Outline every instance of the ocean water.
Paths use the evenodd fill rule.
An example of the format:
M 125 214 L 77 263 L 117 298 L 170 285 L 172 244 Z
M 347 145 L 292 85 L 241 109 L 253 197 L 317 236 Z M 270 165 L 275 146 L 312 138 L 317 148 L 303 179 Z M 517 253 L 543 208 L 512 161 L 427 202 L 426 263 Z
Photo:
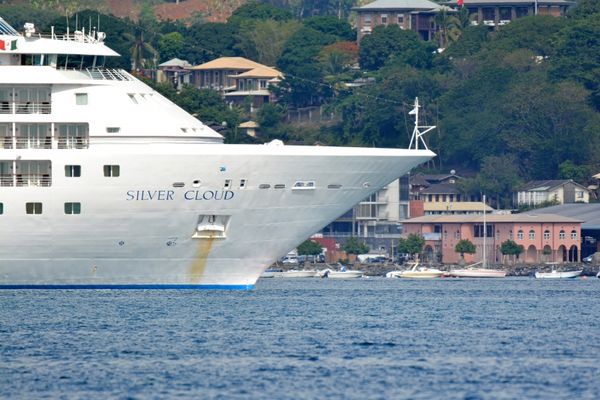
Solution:
M 0 290 L 0 398 L 103 398 L 338 399 L 524 399 L 600 399 L 600 279 L 544 281 L 527 278 L 509 278 L 502 280 L 388 280 L 380 278 L 343 281 L 320 279 L 283 280 L 275 279 L 259 281 L 254 291 L 134 290 Z

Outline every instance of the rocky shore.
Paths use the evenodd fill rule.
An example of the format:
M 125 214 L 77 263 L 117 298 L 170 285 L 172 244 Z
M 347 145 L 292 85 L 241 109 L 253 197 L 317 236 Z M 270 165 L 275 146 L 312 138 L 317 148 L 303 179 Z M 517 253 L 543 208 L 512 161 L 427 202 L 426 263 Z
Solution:
M 525 264 L 505 265 L 499 264 L 489 265 L 489 268 L 504 270 L 507 272 L 507 276 L 522 277 L 533 276 L 536 271 L 543 272 L 551 272 L 553 268 L 559 271 L 570 271 L 583 269 L 582 276 L 591 276 L 595 277 L 600 270 L 600 266 L 580 263 L 569 263 L 565 264 L 554 265 L 542 264 Z M 370 264 L 356 263 L 346 267 L 349 269 L 356 269 L 364 271 L 366 276 L 385 276 L 386 273 L 395 270 L 402 270 L 411 268 L 409 264 L 400 265 L 389 263 L 376 263 Z M 322 270 L 328 268 L 338 268 L 338 265 L 330 265 L 323 263 L 308 263 L 302 266 L 291 264 L 285 265 L 277 264 L 272 267 L 276 268 L 280 268 L 285 271 L 293 269 L 309 269 Z M 455 265 L 439 264 L 433 263 L 431 264 L 424 264 L 425 266 L 439 269 L 443 271 L 448 271 L 462 267 Z

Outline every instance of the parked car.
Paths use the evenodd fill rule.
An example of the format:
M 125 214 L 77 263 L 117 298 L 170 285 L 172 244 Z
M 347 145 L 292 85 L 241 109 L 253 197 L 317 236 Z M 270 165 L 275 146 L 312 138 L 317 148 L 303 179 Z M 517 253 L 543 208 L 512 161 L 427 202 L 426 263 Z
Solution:
M 583 262 L 586 263 L 590 263 L 592 262 L 594 258 L 594 254 L 592 254 L 582 259 Z
M 297 257 L 290 256 L 286 256 L 282 259 L 282 263 L 285 264 L 299 264 L 299 261 Z

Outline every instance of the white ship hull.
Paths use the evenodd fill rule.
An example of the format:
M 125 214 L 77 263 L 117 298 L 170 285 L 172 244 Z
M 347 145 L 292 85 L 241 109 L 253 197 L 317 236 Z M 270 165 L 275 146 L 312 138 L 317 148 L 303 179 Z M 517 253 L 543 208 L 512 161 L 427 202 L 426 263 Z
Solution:
M 53 165 L 81 164 L 82 178 L 65 178 L 61 168 L 54 168 L 51 187 L 0 187 L 5 210 L 0 227 L 0 287 L 198 287 L 251 288 L 264 270 L 279 257 L 371 193 L 432 156 L 430 151 L 279 146 L 203 145 L 172 146 L 154 145 L 113 147 L 99 145 L 84 154 L 71 150 L 2 150 L 2 156 L 11 159 L 21 156 L 30 159 L 50 159 Z M 227 216 L 226 238 L 195 238 L 199 215 Z M 121 177 L 111 178 L 102 177 L 102 167 L 108 161 L 120 165 Z M 41 215 L 25 215 L 26 201 L 43 201 L 44 211 Z M 302 178 L 317 182 L 315 190 L 292 190 L 293 183 Z M 81 201 L 81 215 L 64 215 L 64 202 Z M 186 187 L 174 188 L 174 182 L 184 182 Z M 270 189 L 259 189 L 259 184 L 270 184 Z M 285 184 L 285 189 L 274 189 L 276 184 Z M 327 189 L 330 184 L 342 186 L 337 189 Z M 230 180 L 228 189 L 223 188 L 226 180 Z M 201 181 L 198 188 L 193 185 L 195 180 Z M 246 187 L 239 188 L 243 178 Z

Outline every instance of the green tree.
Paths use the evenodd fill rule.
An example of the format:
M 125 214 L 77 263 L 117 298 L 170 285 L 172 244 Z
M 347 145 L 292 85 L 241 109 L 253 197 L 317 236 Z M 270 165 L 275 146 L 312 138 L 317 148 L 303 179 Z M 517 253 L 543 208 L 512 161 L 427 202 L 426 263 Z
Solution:
M 368 253 L 369 249 L 369 248 L 365 243 L 361 242 L 355 237 L 351 237 L 343 244 L 342 249 L 348 254 L 361 254 Z
M 398 244 L 398 252 L 403 253 L 407 253 L 413 255 L 419 255 L 423 252 L 423 248 L 425 244 L 425 239 L 421 235 L 415 234 L 410 234 L 405 238 L 400 238 Z
M 297 247 L 298 254 L 301 255 L 318 255 L 322 253 L 323 251 L 322 247 L 316 242 L 311 240 L 307 240 L 301 244 Z
M 440 48 L 446 48 L 449 43 L 457 41 L 460 36 L 462 28 L 461 22 L 458 17 L 448 12 L 446 8 L 442 8 L 436 14 L 434 18 L 438 30 L 436 34 Z M 461 8 L 465 10 L 465 7 Z
M 512 259 L 514 264 L 515 257 L 523 253 L 524 251 L 524 247 L 511 240 L 507 240 L 503 242 L 502 241 L 500 248 L 500 250 L 501 254 L 511 256 Z
M 409 30 L 404 30 L 396 25 L 391 25 L 387 26 L 378 26 L 374 28 L 372 34 L 365 36 L 361 41 L 359 53 L 359 62 L 362 68 L 369 70 L 376 70 L 380 68 L 390 61 L 410 65 L 416 68 L 430 68 L 432 64 L 433 56 L 432 54 L 436 47 L 433 43 L 420 40 L 416 32 Z
M 282 120 L 284 115 L 284 111 L 281 106 L 276 104 L 269 103 L 264 105 L 258 110 L 257 115 L 257 121 L 261 128 L 262 129 L 266 129 L 274 127 L 278 125 Z
M 299 21 L 291 20 L 287 21 L 267 20 L 259 20 L 257 21 L 245 21 L 237 36 L 239 41 L 238 46 L 246 57 L 257 61 L 265 65 L 272 66 L 276 64 L 282 53 L 285 45 L 289 38 L 303 26 Z
M 457 243 L 455 247 L 455 252 L 460 254 L 461 259 L 461 263 L 464 263 L 464 255 L 465 253 L 470 254 L 475 254 L 476 252 L 476 248 L 475 246 L 470 240 L 466 239 L 462 239 L 457 242 Z
M 586 184 L 592 174 L 590 166 L 586 165 L 577 165 L 571 160 L 567 160 L 562 163 L 558 166 L 559 171 L 558 176 L 561 179 L 571 179 L 576 182 L 582 184 Z
M 179 58 L 184 47 L 184 37 L 181 33 L 177 32 L 171 32 L 161 36 L 158 41 L 157 49 L 160 55 L 161 61 L 164 62 L 174 58 Z

